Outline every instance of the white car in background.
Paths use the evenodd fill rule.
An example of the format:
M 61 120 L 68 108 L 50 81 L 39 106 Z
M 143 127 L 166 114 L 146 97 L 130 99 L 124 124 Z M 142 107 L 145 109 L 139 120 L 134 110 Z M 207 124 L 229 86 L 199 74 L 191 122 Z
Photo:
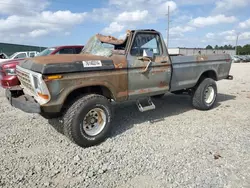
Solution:
M 2 62 L 15 59 L 22 59 L 31 57 L 35 57 L 39 52 L 35 51 L 27 51 L 25 52 L 17 52 L 13 54 L 7 59 L 0 59 L 0 62 Z

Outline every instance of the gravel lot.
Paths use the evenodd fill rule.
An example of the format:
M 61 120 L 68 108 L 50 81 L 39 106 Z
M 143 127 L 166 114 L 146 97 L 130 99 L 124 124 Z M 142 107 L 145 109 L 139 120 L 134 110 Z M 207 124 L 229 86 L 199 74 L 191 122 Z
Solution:
M 0 88 L 0 187 L 107 187 L 214 187 L 250 187 L 250 64 L 233 64 L 231 72 L 234 76 L 234 81 L 225 80 L 218 82 L 219 97 L 216 107 L 212 110 L 204 112 L 193 109 L 190 105 L 189 96 L 182 96 L 168 95 L 163 99 L 154 101 L 158 109 L 141 114 L 133 103 L 127 103 L 117 106 L 112 136 L 99 146 L 83 149 L 71 143 L 68 139 L 58 132 L 59 130 L 49 125 L 47 121 L 38 115 L 26 114 L 11 107 L 4 97 L 4 90 Z

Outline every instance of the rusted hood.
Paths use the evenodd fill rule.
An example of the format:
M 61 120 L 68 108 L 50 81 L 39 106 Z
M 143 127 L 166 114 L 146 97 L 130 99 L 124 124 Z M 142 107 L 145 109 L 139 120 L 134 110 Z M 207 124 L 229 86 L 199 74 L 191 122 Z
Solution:
M 80 72 L 93 71 L 112 70 L 117 68 L 121 69 L 122 68 L 126 68 L 127 64 L 126 59 L 124 55 L 114 55 L 108 58 L 109 57 L 98 56 L 87 54 L 73 54 L 71 55 L 59 55 L 40 57 L 31 58 L 26 60 L 19 64 L 21 66 L 20 67 L 36 72 L 43 74 L 48 74 L 69 73 Z
M 109 58 L 101 56 L 97 56 L 89 54 L 60 54 L 62 55 L 57 55 L 45 56 L 35 57 L 31 59 L 30 60 L 36 63 L 41 64 L 46 64 L 69 63 L 73 63 L 79 61 L 83 61 L 100 60 L 108 60 Z

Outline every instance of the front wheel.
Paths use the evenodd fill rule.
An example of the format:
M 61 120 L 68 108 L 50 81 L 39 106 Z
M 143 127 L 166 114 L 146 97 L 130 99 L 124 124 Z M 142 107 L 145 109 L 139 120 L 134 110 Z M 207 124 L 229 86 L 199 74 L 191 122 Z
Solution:
M 78 145 L 82 147 L 88 147 L 99 144 L 106 139 L 111 129 L 111 121 L 112 117 L 111 106 L 110 102 L 103 96 L 95 94 L 90 94 L 82 97 L 75 101 L 69 108 L 64 115 L 63 120 L 63 125 L 64 133 L 67 137 Z
M 192 97 L 192 105 L 196 108 L 200 110 L 207 110 L 211 109 L 214 105 L 217 97 L 217 87 L 216 83 L 213 79 L 209 78 L 207 78 L 203 80 L 196 89 Z

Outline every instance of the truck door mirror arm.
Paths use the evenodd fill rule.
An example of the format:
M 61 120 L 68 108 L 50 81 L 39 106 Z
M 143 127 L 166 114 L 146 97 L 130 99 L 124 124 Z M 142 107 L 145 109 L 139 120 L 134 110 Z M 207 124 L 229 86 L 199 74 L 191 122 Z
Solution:
M 149 68 L 149 67 L 152 62 L 150 59 L 147 65 L 143 71 L 141 72 L 142 74 L 148 72 Z
M 148 72 L 150 64 L 152 63 L 153 56 L 154 56 L 153 52 L 152 52 L 148 50 L 143 50 L 143 56 L 138 58 L 139 60 L 148 61 L 149 61 L 147 65 L 143 71 L 141 73 L 143 74 L 147 72 Z

